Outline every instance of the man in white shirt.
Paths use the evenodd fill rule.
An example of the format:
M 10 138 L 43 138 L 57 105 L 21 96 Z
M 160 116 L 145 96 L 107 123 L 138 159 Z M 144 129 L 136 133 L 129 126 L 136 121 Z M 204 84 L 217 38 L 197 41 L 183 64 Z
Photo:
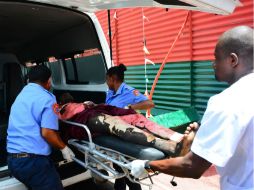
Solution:
M 215 49 L 215 61 L 213 64 L 216 80 L 227 82 L 230 86 L 222 92 L 210 98 L 208 102 L 207 108 L 201 122 L 201 126 L 197 132 L 190 150 L 185 156 L 156 161 L 152 161 L 136 160 L 129 164 L 132 175 L 138 178 L 146 174 L 146 169 L 150 169 L 161 172 L 180 177 L 198 178 L 214 163 L 220 176 L 220 185 L 222 190 L 254 190 L 253 142 L 254 114 L 254 77 L 253 54 L 253 29 L 246 26 L 239 26 L 225 32 L 220 38 Z M 191 129 L 195 129 L 199 126 L 195 123 L 189 126 Z

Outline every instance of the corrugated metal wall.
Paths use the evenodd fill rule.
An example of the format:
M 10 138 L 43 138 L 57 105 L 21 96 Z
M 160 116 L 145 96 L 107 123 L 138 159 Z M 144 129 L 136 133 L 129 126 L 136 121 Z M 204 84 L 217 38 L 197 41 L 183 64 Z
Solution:
M 155 92 L 153 96 L 153 100 L 156 105 L 156 109 L 153 110 L 154 113 L 162 112 L 166 110 L 173 111 L 186 107 L 190 107 L 190 96 L 191 98 L 190 89 L 190 62 L 184 62 L 182 63 L 171 63 L 166 65 L 156 87 Z M 129 85 L 134 86 L 138 89 L 143 93 L 145 92 L 145 83 L 144 70 L 144 66 L 129 66 L 125 76 L 125 80 Z M 149 81 L 148 86 L 148 90 L 150 90 L 155 76 L 159 68 L 158 64 L 154 65 L 156 66 L 150 65 L 147 68 L 147 74 Z
M 213 70 L 211 66 L 211 62 L 204 61 L 202 62 L 194 62 L 170 63 L 166 65 L 160 77 L 158 82 L 153 96 L 153 100 L 156 106 L 151 112 L 156 115 L 164 112 L 173 111 L 192 106 L 195 107 L 199 114 L 202 115 L 205 110 L 207 103 L 208 98 L 213 95 L 223 90 L 227 85 L 224 83 L 219 83 L 214 79 Z M 129 85 L 133 86 L 138 89 L 143 93 L 145 92 L 145 87 L 144 66 L 129 66 L 126 72 L 125 80 Z M 148 86 L 148 90 L 150 90 L 155 76 L 159 68 L 158 64 L 154 65 L 156 66 L 150 65 L 147 68 L 147 74 L 149 81 Z
M 207 101 L 209 97 L 223 90 L 228 85 L 215 81 L 211 62 L 214 58 L 213 54 L 215 45 L 218 38 L 222 33 L 228 29 L 238 25 L 247 25 L 253 27 L 253 0 L 241 0 L 243 6 L 237 8 L 233 14 L 228 16 L 223 16 L 192 11 L 189 19 L 182 35 L 171 54 L 157 84 L 153 98 L 156 106 L 153 110 L 156 114 L 161 112 L 170 111 L 174 111 L 185 107 L 194 106 L 198 111 L 202 115 L 206 107 Z M 142 22 L 142 8 L 136 8 L 134 9 L 129 9 L 111 10 L 111 27 L 113 35 L 113 57 L 116 64 L 123 63 L 129 67 L 126 73 L 126 82 L 144 93 L 145 89 L 144 58 L 142 49 L 143 45 Z M 159 67 L 184 21 L 187 11 L 183 10 L 169 10 L 157 8 L 144 8 L 144 15 L 149 19 L 145 21 L 145 32 L 147 47 L 151 54 L 146 57 L 159 64 L 147 66 L 149 80 L 148 89 L 149 91 Z M 104 11 L 97 14 L 105 33 L 108 37 L 107 11 Z
M 198 12 L 193 11 L 184 32 L 174 49 L 168 60 L 170 62 L 178 62 L 194 60 L 196 61 L 213 59 L 213 52 L 216 41 L 221 34 L 228 29 L 238 25 L 244 25 L 253 26 L 253 0 L 241 0 L 243 6 L 237 8 L 233 14 L 228 16 L 224 16 Z M 113 49 L 115 64 L 122 63 L 128 65 L 140 65 L 144 63 L 142 47 L 143 47 L 142 22 L 142 8 L 135 8 L 133 9 L 125 9 L 111 10 L 111 26 L 113 38 Z M 187 11 L 183 10 L 168 10 L 160 8 L 144 8 L 144 14 L 148 20 L 145 19 L 145 33 L 147 46 L 151 54 L 147 57 L 157 63 L 161 63 L 166 55 L 166 54 L 184 21 Z M 104 32 L 108 36 L 107 11 L 102 11 L 97 14 L 99 20 L 102 25 Z M 116 20 L 114 17 L 116 14 Z
M 140 8 L 131 9 L 111 10 L 111 27 L 113 35 L 112 40 L 113 44 L 114 60 L 116 64 L 121 63 L 128 65 L 139 65 L 144 63 L 143 47 L 142 18 L 142 9 Z M 175 38 L 183 23 L 187 14 L 187 11 L 181 10 L 169 10 L 158 8 L 144 8 L 144 15 L 149 19 L 145 21 L 145 32 L 147 47 L 150 53 L 147 57 L 157 63 L 161 63 Z M 182 61 L 190 59 L 190 40 L 188 23 L 183 34 L 169 57 L 170 61 Z M 106 18 L 106 11 L 97 14 L 105 33 L 108 38 L 108 31 L 107 20 L 100 19 L 101 17 Z M 115 14 L 117 15 L 117 19 L 113 19 Z
M 191 88 L 192 86 L 191 93 L 191 98 L 192 104 L 201 115 L 202 115 L 205 110 L 207 103 L 207 101 L 211 96 L 220 92 L 227 87 L 226 83 L 217 82 L 214 77 L 214 72 L 212 68 L 212 63 L 209 61 L 203 61 L 201 62 L 192 62 L 191 77 Z
M 202 60 L 213 60 L 214 58 L 213 54 L 215 45 L 218 38 L 223 32 L 235 26 L 240 25 L 247 25 L 253 27 L 253 0 L 241 0 L 243 7 L 238 7 L 234 13 L 230 15 L 226 16 L 217 15 L 209 14 L 198 12 L 193 12 L 192 16 L 193 36 L 192 34 L 193 50 L 193 60 L 199 61 Z
M 117 50 L 116 52 L 118 42 L 115 39 L 116 35 L 117 36 L 115 32 L 117 25 L 117 21 L 113 19 L 114 15 L 113 16 L 114 11 L 111 11 L 111 31 L 113 40 L 112 41 L 112 53 L 113 59 L 115 62 L 116 64 L 117 54 Z M 109 38 L 108 21 L 108 15 L 107 11 L 101 11 L 97 13 L 96 14 L 96 15 L 101 25 L 107 40 L 108 40 L 109 43 Z

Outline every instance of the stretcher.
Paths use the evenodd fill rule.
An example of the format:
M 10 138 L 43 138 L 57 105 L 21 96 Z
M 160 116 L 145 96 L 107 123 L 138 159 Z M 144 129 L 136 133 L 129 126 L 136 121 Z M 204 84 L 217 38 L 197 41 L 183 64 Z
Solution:
M 64 123 L 79 127 L 84 128 L 88 136 L 87 140 L 71 139 L 67 142 L 84 155 L 82 158 L 73 157 L 73 160 L 81 166 L 86 169 L 91 171 L 93 177 L 105 180 L 109 180 L 121 178 L 126 177 L 132 182 L 141 184 L 147 186 L 151 189 L 153 182 L 151 176 L 159 174 L 156 173 L 145 178 L 141 179 L 134 179 L 130 174 L 130 168 L 126 165 L 132 161 L 132 160 L 137 159 L 156 160 L 165 158 L 166 156 L 164 153 L 154 148 L 146 147 L 141 145 L 137 145 L 132 143 L 126 142 L 116 137 L 112 136 L 102 136 L 93 138 L 89 129 L 86 125 L 70 121 L 64 120 L 60 120 Z M 118 172 L 113 168 L 113 164 L 115 164 L 121 168 L 123 172 Z M 149 183 L 142 181 L 147 178 L 151 179 Z

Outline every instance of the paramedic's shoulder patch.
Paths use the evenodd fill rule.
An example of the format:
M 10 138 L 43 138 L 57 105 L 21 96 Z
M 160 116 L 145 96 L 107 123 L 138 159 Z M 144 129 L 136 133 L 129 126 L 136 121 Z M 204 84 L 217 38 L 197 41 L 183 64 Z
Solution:
M 56 103 L 52 105 L 52 108 L 55 114 L 59 113 L 60 109 L 59 105 Z
M 133 93 L 135 96 L 139 96 L 140 95 L 139 91 L 135 89 L 134 91 L 133 89 Z

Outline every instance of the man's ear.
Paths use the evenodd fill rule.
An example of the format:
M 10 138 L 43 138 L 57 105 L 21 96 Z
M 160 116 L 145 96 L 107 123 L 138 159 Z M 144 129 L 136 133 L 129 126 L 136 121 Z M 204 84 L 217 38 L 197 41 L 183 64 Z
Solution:
M 46 86 L 47 90 L 50 90 L 51 86 L 51 79 L 50 77 L 46 83 Z
M 231 65 L 234 69 L 239 63 L 238 62 L 238 57 L 236 53 L 230 53 L 230 57 L 231 61 L 230 59 L 231 63 Z

